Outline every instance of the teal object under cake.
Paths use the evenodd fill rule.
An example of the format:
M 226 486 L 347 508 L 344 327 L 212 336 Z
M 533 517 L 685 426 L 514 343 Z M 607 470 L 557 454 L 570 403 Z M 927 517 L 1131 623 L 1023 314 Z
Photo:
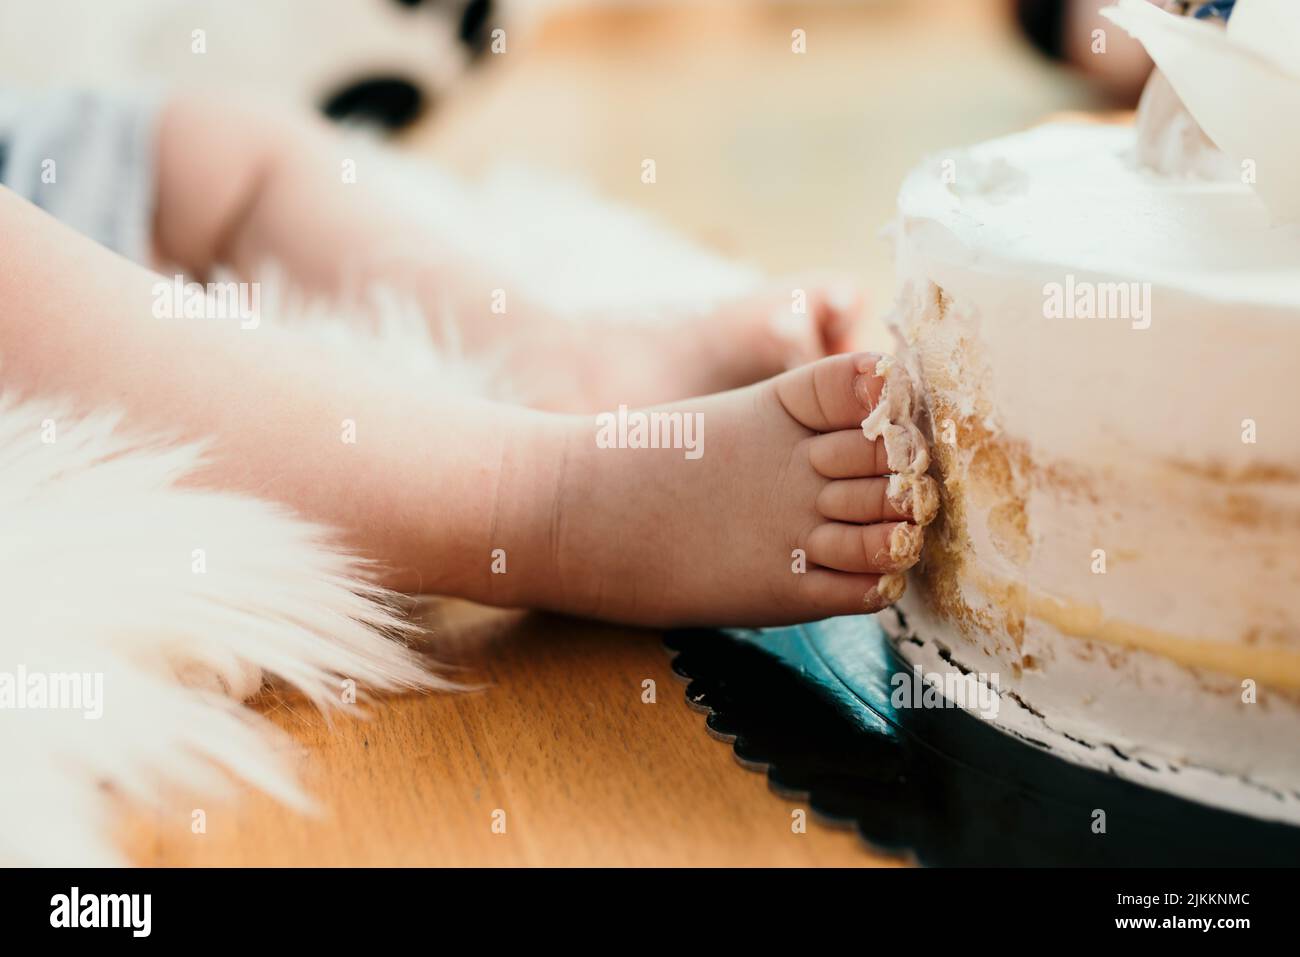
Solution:
M 897 732 L 897 717 L 890 704 L 890 677 L 894 670 L 890 663 L 887 639 L 875 617 L 854 616 L 836 618 L 813 623 L 773 629 L 739 629 L 728 632 L 774 656 L 825 691 L 849 719 L 865 731 L 893 737 Z

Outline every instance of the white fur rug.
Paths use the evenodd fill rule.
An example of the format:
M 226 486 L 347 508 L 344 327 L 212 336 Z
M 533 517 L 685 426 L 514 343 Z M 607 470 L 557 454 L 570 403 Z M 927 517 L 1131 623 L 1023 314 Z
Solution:
M 86 865 L 124 863 L 113 841 L 113 791 L 146 803 L 178 790 L 199 795 L 219 790 L 232 776 L 306 811 L 311 807 L 283 759 L 284 742 L 243 703 L 272 676 L 299 690 L 322 709 L 348 708 L 348 682 L 380 692 L 447 687 L 405 645 L 416 633 L 352 558 L 329 544 L 329 533 L 255 498 L 178 486 L 202 452 L 133 434 L 111 409 L 78 419 L 54 397 L 19 404 L 0 398 L 0 713 L 0 863 Z M 409 206 L 427 209 L 429 220 L 519 288 L 557 310 L 651 311 L 666 300 L 697 303 L 750 292 L 760 280 L 758 272 L 720 260 L 630 212 L 602 205 L 573 185 L 517 170 L 500 172 L 472 189 L 420 164 L 385 158 L 394 167 L 388 179 Z M 399 363 L 444 383 L 453 376 L 463 389 L 502 393 L 510 384 L 492 380 L 490 371 L 457 363 L 434 344 L 423 318 L 388 302 L 379 324 L 366 328 L 316 309 L 294 323 L 298 334 L 335 340 L 355 361 Z M 276 321 L 275 308 L 264 305 L 263 321 Z

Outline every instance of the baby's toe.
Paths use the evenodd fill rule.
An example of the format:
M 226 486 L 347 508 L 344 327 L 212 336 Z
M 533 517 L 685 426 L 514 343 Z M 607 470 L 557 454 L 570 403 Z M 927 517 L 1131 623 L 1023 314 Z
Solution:
M 777 396 L 788 414 L 807 429 L 822 433 L 858 428 L 878 403 L 884 386 L 884 380 L 875 373 L 881 357 L 868 353 L 833 356 L 788 372 L 775 380 Z
M 803 604 L 803 613 L 808 619 L 877 612 L 898 600 L 905 590 L 905 575 L 894 573 L 884 575 L 868 574 L 853 574 L 814 567 L 801 577 L 800 598 Z
M 853 340 L 867 313 L 865 293 L 853 283 L 812 277 L 792 284 L 789 288 L 781 287 L 776 299 L 777 307 L 772 317 L 771 328 L 774 338 L 792 365 L 812 361 L 823 356 L 851 351 Z
M 867 525 L 861 525 L 838 522 L 827 522 L 814 528 L 808 538 L 805 551 L 809 562 L 822 567 L 852 573 L 885 573 L 905 571 L 919 560 L 924 538 L 923 528 L 906 522 L 883 522 Z
M 885 477 L 844 479 L 827 483 L 818 495 L 816 506 L 819 513 L 825 518 L 835 521 L 866 524 L 883 521 L 906 521 L 914 517 L 906 507 L 911 501 L 904 501 L 901 496 L 890 494 L 894 476 Z
M 821 348 L 830 355 L 851 351 L 855 334 L 862 324 L 867 312 L 867 302 L 864 292 L 858 287 L 844 283 L 829 286 L 820 299 L 820 307 L 814 315 Z
M 814 436 L 808 443 L 809 462 L 818 474 L 827 479 L 850 479 L 886 475 L 890 472 L 886 447 L 883 441 L 867 439 L 859 428 Z
M 882 521 L 909 521 L 919 526 L 929 525 L 937 515 L 940 501 L 938 484 L 931 476 L 893 473 L 885 477 L 843 478 L 829 482 L 820 491 L 816 503 L 817 510 L 823 517 L 831 520 L 864 524 Z M 839 460 L 842 464 L 840 471 L 848 471 L 855 463 L 852 459 L 866 460 L 865 464 L 879 466 L 879 450 L 873 450 L 878 459 L 873 462 L 870 454 L 863 455 L 860 443 L 842 440 L 841 446 L 845 453 Z M 835 450 L 825 453 L 826 460 L 834 461 Z

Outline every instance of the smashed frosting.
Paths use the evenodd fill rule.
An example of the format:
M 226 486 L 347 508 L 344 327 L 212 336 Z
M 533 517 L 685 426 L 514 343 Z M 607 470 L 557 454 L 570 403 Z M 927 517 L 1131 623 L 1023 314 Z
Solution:
M 907 580 L 904 573 L 896 572 L 883 575 L 880 579 L 874 591 L 882 607 L 897 602 L 905 593 Z
M 920 526 L 906 523 L 902 523 L 895 526 L 889 537 L 889 553 L 891 561 L 902 567 L 911 567 L 919 558 L 924 541 L 924 531 Z
M 934 479 L 925 474 L 895 473 L 889 476 L 886 494 L 887 500 L 901 514 L 910 515 L 917 525 L 924 526 L 933 522 L 938 512 L 940 499 L 938 486 Z
M 913 420 L 913 393 L 910 379 L 905 369 L 890 357 L 881 357 L 874 372 L 884 383 L 879 401 L 862 423 L 862 431 L 867 439 L 873 441 L 884 439 L 888 466 L 892 472 L 911 475 L 923 473 L 929 468 L 929 453 L 924 437 Z

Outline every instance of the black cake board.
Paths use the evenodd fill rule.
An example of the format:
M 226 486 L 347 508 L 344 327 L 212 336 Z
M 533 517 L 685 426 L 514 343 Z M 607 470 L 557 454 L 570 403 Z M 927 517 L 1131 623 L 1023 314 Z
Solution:
M 705 713 L 708 733 L 730 744 L 740 765 L 766 772 L 772 790 L 807 803 L 813 816 L 826 823 L 854 828 L 869 847 L 929 866 L 1294 866 L 1300 862 L 1300 828 L 1224 811 L 1077 765 L 1005 733 L 958 708 L 892 708 L 890 676 L 910 670 L 873 619 L 861 618 L 855 630 L 861 641 L 860 677 L 846 683 L 818 658 L 816 629 L 832 623 L 758 632 L 680 631 L 666 637 L 675 673 L 687 682 L 687 704 Z

